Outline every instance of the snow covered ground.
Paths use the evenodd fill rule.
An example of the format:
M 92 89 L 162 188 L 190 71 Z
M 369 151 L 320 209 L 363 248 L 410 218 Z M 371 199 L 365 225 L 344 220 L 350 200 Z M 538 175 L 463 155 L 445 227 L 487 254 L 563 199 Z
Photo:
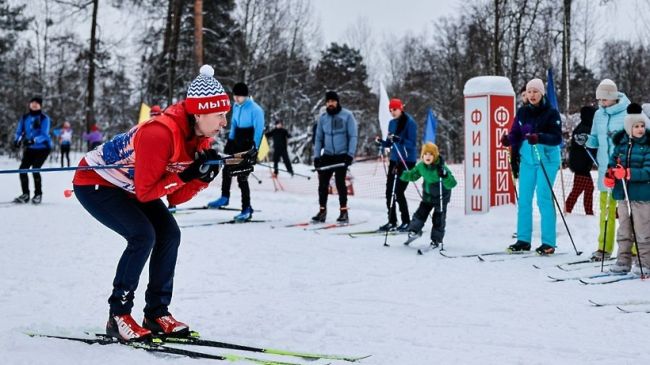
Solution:
M 361 364 L 591 364 L 599 362 L 626 364 L 650 359 L 645 340 L 650 323 L 649 314 L 623 314 L 613 307 L 592 308 L 587 300 L 648 299 L 648 283 L 636 280 L 607 285 L 584 286 L 576 282 L 551 283 L 545 276 L 557 269 L 536 270 L 531 264 L 549 265 L 576 259 L 566 232 L 558 218 L 560 256 L 481 263 L 476 258 L 448 259 L 435 252 L 422 256 L 401 244 L 402 236 L 389 236 L 390 249 L 382 246 L 383 237 L 350 238 L 336 233 L 375 228 L 386 221 L 381 183 L 371 197 L 360 193 L 350 199 L 350 219 L 363 225 L 317 232 L 283 226 L 309 219 L 317 210 L 315 181 L 282 178 L 286 192 L 274 192 L 267 172 L 257 172 L 263 184 L 252 183 L 255 218 L 270 222 L 183 228 L 171 312 L 208 338 L 259 346 L 356 355 L 372 354 Z M 119 346 L 95 346 L 23 335 L 27 331 L 73 335 L 102 330 L 107 316 L 107 301 L 117 260 L 124 247 L 123 239 L 90 217 L 74 198 L 64 199 L 63 190 L 71 187 L 72 172 L 44 174 L 44 197 L 42 206 L 1 204 L 0 307 L 1 314 L 0 349 L 2 364 L 197 364 L 211 361 L 157 355 Z M 486 215 L 464 216 L 462 204 L 451 204 L 445 246 L 449 254 L 502 250 L 513 241 L 515 207 L 501 207 Z M 575 241 L 586 257 L 595 247 L 597 218 L 574 214 L 567 217 Z M 235 212 L 219 211 L 200 211 L 176 215 L 180 225 L 191 225 L 229 219 Z M 0 175 L 0 202 L 11 200 L 20 193 L 17 175 Z M 201 206 L 220 195 L 219 180 L 185 206 Z M 136 296 L 134 317 L 140 321 L 147 276 L 146 269 Z M 355 187 L 371 179 L 383 180 L 379 177 L 355 173 Z M 336 218 L 337 198 L 331 196 L 329 222 Z M 17 168 L 17 161 L 2 158 L 0 169 Z M 232 206 L 238 207 L 239 191 L 234 183 Z M 428 244 L 427 233 L 414 246 Z M 410 199 L 411 212 L 417 205 L 417 199 Z M 453 201 L 463 201 L 457 189 Z M 205 350 L 216 353 L 233 352 L 226 350 Z M 353 173 L 363 167 L 353 165 Z

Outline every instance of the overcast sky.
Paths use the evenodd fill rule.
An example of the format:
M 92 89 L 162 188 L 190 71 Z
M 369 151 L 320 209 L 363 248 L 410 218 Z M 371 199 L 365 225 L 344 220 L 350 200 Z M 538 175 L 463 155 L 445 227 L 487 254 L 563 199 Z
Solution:
M 342 39 L 347 28 L 362 18 L 367 18 L 378 36 L 385 31 L 400 36 L 408 32 L 419 33 L 426 28 L 431 29 L 432 21 L 446 16 L 459 14 L 462 10 L 462 5 L 467 1 L 457 0 L 313 0 L 312 4 L 321 21 L 323 36 L 326 43 Z M 607 39 L 616 34 L 616 38 L 637 39 L 644 36 L 647 38 L 649 20 L 642 18 L 647 15 L 650 8 L 648 0 L 612 0 L 611 5 L 603 6 L 597 9 L 599 20 L 602 24 L 599 29 L 607 33 Z M 574 9 L 574 16 L 579 16 L 580 9 Z M 597 4 L 601 0 L 587 0 Z M 574 4 L 578 5 L 583 1 L 575 0 Z

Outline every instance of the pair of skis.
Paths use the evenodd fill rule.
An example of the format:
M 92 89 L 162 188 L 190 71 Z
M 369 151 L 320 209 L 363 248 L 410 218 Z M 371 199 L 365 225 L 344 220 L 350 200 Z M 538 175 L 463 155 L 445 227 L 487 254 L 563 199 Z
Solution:
M 247 220 L 240 220 L 230 219 L 232 220 L 221 221 L 202 223 L 183 225 L 179 226 L 179 228 L 185 228 L 202 227 L 218 225 L 231 224 L 255 223 L 261 223 L 268 222 L 268 220 L 257 220 L 253 219 Z
M 630 300 L 607 302 L 603 302 L 599 301 L 589 300 L 590 304 L 595 307 L 609 307 L 614 306 L 620 311 L 626 313 L 650 313 L 650 300 Z
M 300 363 L 271 360 L 243 355 L 231 354 L 212 354 L 175 347 L 167 345 L 187 345 L 216 348 L 220 348 L 266 354 L 288 356 L 310 361 L 315 360 L 336 360 L 352 362 L 356 362 L 371 356 L 347 356 L 331 354 L 324 354 L 256 347 L 210 340 L 206 340 L 196 337 L 155 337 L 146 342 L 124 341 L 102 334 L 86 334 L 90 337 L 78 337 L 33 333 L 26 333 L 32 337 L 40 337 L 58 339 L 79 342 L 87 344 L 110 345 L 122 345 L 151 352 L 177 355 L 195 358 L 237 362 L 250 362 L 267 365 L 300 365 Z
M 585 285 L 598 285 L 609 284 L 624 281 L 637 279 L 641 279 L 640 276 L 630 273 L 619 273 L 603 272 L 599 273 L 586 275 L 567 277 L 556 277 L 547 275 L 553 282 L 576 281 L 576 280 Z

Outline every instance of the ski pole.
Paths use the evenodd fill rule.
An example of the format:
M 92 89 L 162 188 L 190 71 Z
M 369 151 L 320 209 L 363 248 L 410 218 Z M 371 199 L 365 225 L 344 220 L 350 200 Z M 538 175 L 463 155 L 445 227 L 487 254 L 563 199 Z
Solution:
M 606 203 L 605 224 L 603 232 L 603 238 L 601 252 L 601 272 L 604 272 L 605 249 L 606 245 L 607 234 L 607 230 L 609 218 L 610 198 L 611 191 L 609 188 L 607 193 L 606 200 L 607 198 Z
M 439 186 L 439 197 L 440 217 L 442 223 L 443 215 L 443 184 L 442 177 L 440 177 Z M 444 244 L 441 240 L 440 245 L 440 251 L 444 251 Z M 435 214 L 435 209 L 433 214 L 434 216 Z
M 321 167 L 312 169 L 312 171 L 324 171 L 339 168 L 344 167 L 347 165 L 344 163 L 336 163 L 338 164 L 334 164 Z
M 628 193 L 626 177 L 624 176 L 621 180 L 622 185 L 626 201 L 628 214 L 630 218 L 630 223 L 632 231 L 634 244 L 637 252 L 637 256 L 641 279 L 644 279 L 644 276 L 642 264 L 640 256 L 641 256 L 641 252 L 639 250 L 636 233 L 635 229 L 634 224 L 633 214 L 631 204 Z M 632 140 L 631 137 L 628 145 L 627 158 L 627 166 L 630 166 L 629 161 L 630 163 L 632 144 Z
M 549 189 L 555 202 L 562 219 L 572 244 L 577 256 L 582 255 L 582 251 L 578 251 L 575 244 L 561 208 L 561 207 L 553 190 L 553 187 L 547 172 L 541 159 L 541 156 L 537 147 L 537 145 L 533 145 L 533 148 L 538 159 L 544 175 L 549 187 Z
M 306 179 L 310 180 L 311 178 L 311 176 L 309 176 L 297 173 L 294 172 L 293 175 L 306 178 Z M 272 168 L 270 165 L 262 163 L 258 163 L 258 165 L 265 167 Z M 290 172 L 284 169 L 280 168 L 277 169 L 280 171 L 290 173 Z
M 392 142 L 394 143 L 392 144 L 397 146 L 396 151 L 400 160 L 402 164 L 406 170 L 409 170 L 408 166 L 405 161 L 405 160 L 401 154 L 399 147 L 400 146 L 398 142 Z M 422 195 L 416 183 L 414 182 L 413 181 L 414 188 L 415 186 L 416 191 L 421 199 L 422 199 Z
M 86 166 L 56 167 L 50 168 L 13 169 L 0 170 L 0 174 L 25 173 L 38 173 L 67 171 L 88 170 L 120 169 L 125 168 L 134 168 L 135 164 L 112 164 L 110 165 Z M 205 165 L 236 165 L 244 161 L 246 158 L 238 156 L 239 154 L 227 155 L 215 160 L 209 160 L 203 163 Z M 180 166 L 189 165 L 193 161 L 185 161 L 183 162 L 179 162 L 168 164 L 168 166 Z
M 395 191 L 397 180 L 397 171 L 394 171 L 393 184 L 392 189 L 391 202 L 389 210 L 389 219 L 390 217 L 390 213 L 395 207 L 396 195 Z M 390 246 L 387 242 L 387 240 L 389 229 L 386 229 L 384 241 L 384 242 L 383 246 L 388 247 Z
M 262 184 L 262 180 L 258 178 L 255 174 L 251 172 L 250 174 L 256 181 L 257 179 L 258 184 Z

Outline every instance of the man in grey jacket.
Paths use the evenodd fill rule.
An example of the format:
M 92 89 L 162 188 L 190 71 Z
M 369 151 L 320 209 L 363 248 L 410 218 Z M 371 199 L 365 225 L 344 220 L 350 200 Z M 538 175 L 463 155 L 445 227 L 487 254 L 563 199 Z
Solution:
M 337 223 L 348 223 L 348 215 L 346 177 L 347 169 L 352 163 L 356 152 L 357 142 L 357 123 L 352 113 L 348 110 L 341 107 L 337 93 L 333 91 L 328 91 L 325 98 L 326 104 L 326 111 L 320 117 L 316 129 L 314 147 L 314 166 L 318 170 L 319 180 L 319 189 L 318 187 L 320 209 L 316 216 L 312 217 L 312 222 L 325 222 L 327 213 L 327 204 L 329 181 L 334 173 L 337 191 L 339 196 L 340 214 L 337 219 Z

